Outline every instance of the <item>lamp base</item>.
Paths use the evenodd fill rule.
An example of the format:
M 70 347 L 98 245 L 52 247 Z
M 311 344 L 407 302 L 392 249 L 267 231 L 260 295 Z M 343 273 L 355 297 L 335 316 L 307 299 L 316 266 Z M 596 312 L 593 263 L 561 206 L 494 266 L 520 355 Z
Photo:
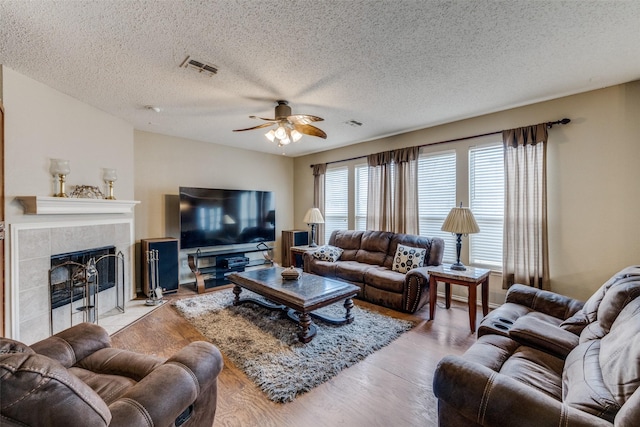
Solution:
M 460 262 L 453 263 L 450 267 L 451 270 L 464 271 L 467 269 L 465 265 Z

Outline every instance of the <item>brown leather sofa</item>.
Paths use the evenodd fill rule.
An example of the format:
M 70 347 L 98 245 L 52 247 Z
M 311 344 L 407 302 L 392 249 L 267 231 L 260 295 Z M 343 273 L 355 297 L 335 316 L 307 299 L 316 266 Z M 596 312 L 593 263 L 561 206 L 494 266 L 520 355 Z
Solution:
M 193 342 L 167 360 L 111 347 L 109 336 L 104 329 L 94 324 L 82 323 L 30 346 L 5 338 L 0 338 L 0 425 L 10 426 L 212 426 L 215 414 L 217 394 L 217 377 L 223 366 L 222 356 L 216 347 L 206 342 Z
M 405 273 L 393 271 L 394 259 L 398 245 L 426 249 L 423 266 L 436 266 L 441 264 L 444 250 L 444 241 L 439 238 L 429 238 L 420 236 L 387 232 L 373 231 L 336 230 L 331 234 L 328 244 L 343 249 L 342 253 L 337 261 L 322 261 L 313 256 L 314 250 L 303 253 L 304 271 L 322 276 L 334 278 L 354 284 L 360 287 L 358 298 L 396 310 L 413 313 L 422 307 L 428 300 L 429 275 L 425 267 L 414 268 Z
M 475 344 L 462 356 L 447 356 L 440 361 L 434 376 L 433 389 L 438 400 L 439 426 L 609 426 L 629 427 L 640 425 L 640 294 L 640 266 L 634 266 L 623 270 L 607 282 L 584 304 L 556 294 L 516 288 L 506 304 L 487 316 L 485 328 Z M 496 321 L 508 329 L 491 329 Z

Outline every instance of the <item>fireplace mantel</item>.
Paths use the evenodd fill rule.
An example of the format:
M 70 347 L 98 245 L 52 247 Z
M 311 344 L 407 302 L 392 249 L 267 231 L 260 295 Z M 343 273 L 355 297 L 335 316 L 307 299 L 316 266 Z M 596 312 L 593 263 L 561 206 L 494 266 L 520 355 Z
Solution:
M 111 200 L 99 199 L 77 198 L 69 198 L 38 196 L 20 196 L 15 198 L 23 205 L 25 215 L 26 214 L 45 215 L 50 214 L 103 214 L 126 213 L 131 213 L 136 204 L 140 203 L 139 201 L 125 200 Z

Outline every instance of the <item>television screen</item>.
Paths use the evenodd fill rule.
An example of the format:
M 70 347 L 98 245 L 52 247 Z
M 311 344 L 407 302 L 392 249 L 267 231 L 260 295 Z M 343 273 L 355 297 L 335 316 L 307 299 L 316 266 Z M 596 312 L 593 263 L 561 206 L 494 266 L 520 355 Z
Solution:
M 180 243 L 182 249 L 275 241 L 275 201 L 273 192 L 267 191 L 255 191 L 180 187 Z

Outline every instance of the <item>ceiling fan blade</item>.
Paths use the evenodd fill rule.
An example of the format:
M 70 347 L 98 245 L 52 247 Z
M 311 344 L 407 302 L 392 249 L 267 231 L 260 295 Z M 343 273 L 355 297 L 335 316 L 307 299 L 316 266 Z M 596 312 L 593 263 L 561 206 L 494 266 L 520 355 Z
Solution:
M 294 128 L 299 132 L 307 135 L 319 137 L 325 139 L 326 139 L 327 136 L 325 132 L 318 128 L 314 126 L 307 124 L 298 124 L 294 123 Z
M 298 114 L 300 115 L 291 115 L 286 118 L 291 122 L 295 124 L 304 125 L 314 122 L 319 121 L 323 121 L 324 119 L 316 116 L 310 115 Z
M 273 125 L 275 123 L 265 123 L 260 125 L 248 128 L 242 129 L 233 130 L 233 132 L 236 132 L 245 131 L 263 128 L 268 127 Z
M 252 116 L 254 115 L 250 116 L 249 117 L 249 118 L 256 119 L 258 119 L 272 122 L 276 122 L 276 119 L 272 119 L 264 118 L 256 116 Z

